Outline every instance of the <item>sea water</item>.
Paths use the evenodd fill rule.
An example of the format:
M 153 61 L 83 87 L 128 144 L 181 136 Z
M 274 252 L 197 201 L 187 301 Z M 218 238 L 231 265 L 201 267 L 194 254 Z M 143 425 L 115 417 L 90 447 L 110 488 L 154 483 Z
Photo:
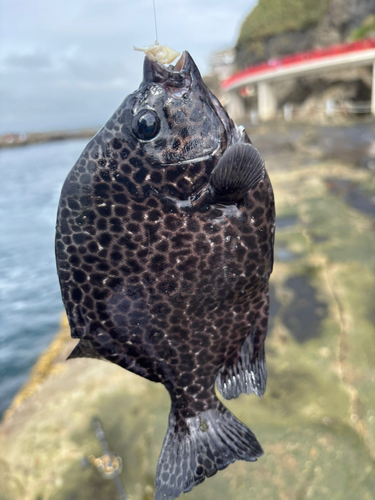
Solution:
M 86 144 L 88 140 L 76 140 L 32 145 L 0 150 L 0 416 L 9 405 L 13 397 L 27 379 L 31 368 L 41 353 L 48 345 L 56 333 L 63 308 L 56 271 L 54 252 L 54 235 L 57 207 L 61 188 L 65 178 Z

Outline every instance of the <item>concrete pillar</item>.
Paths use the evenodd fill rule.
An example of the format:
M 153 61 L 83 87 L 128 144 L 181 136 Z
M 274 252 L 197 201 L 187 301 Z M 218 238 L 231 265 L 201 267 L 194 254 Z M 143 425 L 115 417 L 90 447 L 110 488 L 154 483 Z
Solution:
M 252 125 L 258 125 L 259 123 L 259 117 L 258 110 L 253 109 L 251 110 L 250 111 L 250 121 Z
M 290 103 L 285 103 L 283 107 L 283 113 L 285 122 L 286 121 L 291 121 L 293 117 L 293 105 Z
M 271 85 L 267 82 L 259 82 L 258 85 L 258 106 L 259 118 L 263 121 L 271 119 L 276 116 L 277 109 L 277 105 L 276 98 Z
M 371 112 L 374 116 L 375 114 L 375 62 L 374 60 L 373 67 L 372 83 L 371 102 Z
M 332 99 L 327 99 L 325 103 L 326 115 L 329 116 L 333 116 L 335 112 L 335 101 Z
M 245 109 L 244 100 L 237 91 L 230 91 L 227 95 L 226 109 L 229 115 L 234 121 L 242 119 L 245 115 Z

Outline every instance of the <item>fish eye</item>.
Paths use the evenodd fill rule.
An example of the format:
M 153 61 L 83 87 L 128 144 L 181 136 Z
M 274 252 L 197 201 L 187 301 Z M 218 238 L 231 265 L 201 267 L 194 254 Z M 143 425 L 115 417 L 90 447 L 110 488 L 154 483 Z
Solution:
M 154 111 L 150 110 L 143 110 L 133 117 L 132 122 L 132 131 L 135 136 L 139 139 L 145 141 L 149 141 L 156 137 L 160 130 L 160 120 L 158 116 Z

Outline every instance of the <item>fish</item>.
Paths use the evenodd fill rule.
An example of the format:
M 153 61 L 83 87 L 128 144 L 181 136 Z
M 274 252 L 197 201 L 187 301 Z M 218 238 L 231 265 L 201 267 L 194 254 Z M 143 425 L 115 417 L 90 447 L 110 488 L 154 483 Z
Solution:
M 86 147 L 64 182 L 58 208 L 55 245 L 58 276 L 72 337 L 80 340 L 68 358 L 93 358 L 110 361 L 144 378 L 164 385 L 172 399 L 168 427 L 157 466 L 155 481 L 155 500 L 172 500 L 237 460 L 256 461 L 264 452 L 254 434 L 221 403 L 215 393 L 215 384 L 224 399 L 236 398 L 242 393 L 262 396 L 266 385 L 265 344 L 269 303 L 269 278 L 272 271 L 275 219 L 274 195 L 264 161 L 243 128 L 237 126 L 205 84 L 191 55 L 185 50 L 175 65 L 166 66 L 149 56 L 145 56 L 141 86 L 126 98 Z

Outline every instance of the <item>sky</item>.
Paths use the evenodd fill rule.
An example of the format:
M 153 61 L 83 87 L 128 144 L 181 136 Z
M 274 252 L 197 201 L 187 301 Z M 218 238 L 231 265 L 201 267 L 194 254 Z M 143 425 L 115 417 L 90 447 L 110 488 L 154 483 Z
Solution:
M 143 53 L 133 51 L 133 46 L 151 46 L 155 40 L 153 0 L 0 0 L 0 133 L 74 129 L 85 127 L 99 127 L 104 123 L 127 95 L 137 89 L 142 79 Z M 156 0 L 156 8 L 159 42 L 179 51 L 188 50 L 203 74 L 208 73 L 210 53 L 234 46 L 243 19 L 256 4 L 256 0 Z

